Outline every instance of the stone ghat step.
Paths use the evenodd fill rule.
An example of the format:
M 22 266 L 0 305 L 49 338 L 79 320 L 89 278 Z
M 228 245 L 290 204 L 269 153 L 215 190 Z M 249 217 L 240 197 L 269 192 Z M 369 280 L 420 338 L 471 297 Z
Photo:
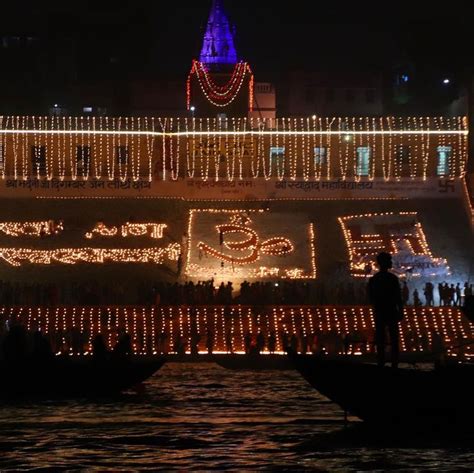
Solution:
M 121 334 L 127 331 L 131 336 L 134 353 L 149 354 L 191 351 L 192 346 L 199 352 L 207 352 L 210 345 L 213 352 L 245 352 L 246 344 L 256 345 L 258 332 L 262 332 L 266 350 L 270 335 L 274 332 L 276 352 L 283 352 L 284 345 L 292 341 L 299 351 L 316 351 L 334 354 L 349 353 L 357 354 L 374 353 L 373 339 L 374 327 L 372 309 L 368 306 L 163 306 L 154 307 L 133 306 L 70 306 L 66 307 L 0 307 L 1 331 L 7 323 L 20 323 L 30 331 L 40 330 L 49 336 L 54 350 L 72 353 L 90 352 L 94 336 L 99 333 L 103 335 L 109 348 L 113 348 Z M 474 326 L 462 313 L 458 307 L 406 307 L 404 320 L 400 324 L 400 343 L 402 352 L 417 353 L 427 353 L 445 348 L 450 353 L 467 355 L 474 354 Z

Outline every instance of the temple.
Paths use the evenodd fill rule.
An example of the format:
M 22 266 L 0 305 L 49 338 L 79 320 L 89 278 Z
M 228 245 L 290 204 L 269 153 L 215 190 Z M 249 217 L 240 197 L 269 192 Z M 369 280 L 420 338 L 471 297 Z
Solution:
M 204 38 L 200 56 L 200 62 L 206 65 L 209 69 L 232 68 L 237 62 L 237 54 L 234 42 L 234 33 L 233 28 L 228 19 L 224 10 L 221 0 L 213 0 Z
M 220 116 L 247 117 L 253 111 L 254 103 L 254 77 L 250 66 L 247 62 L 238 60 L 234 40 L 234 33 L 223 7 L 221 0 L 213 0 L 199 60 L 193 60 L 187 83 L 186 94 L 187 108 L 191 111 L 193 116 L 205 117 L 210 116 Z

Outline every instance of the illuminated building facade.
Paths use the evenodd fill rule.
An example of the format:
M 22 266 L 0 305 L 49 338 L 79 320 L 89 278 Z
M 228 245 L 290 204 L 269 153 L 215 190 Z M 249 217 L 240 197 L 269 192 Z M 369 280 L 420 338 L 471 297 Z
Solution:
M 5 204 L 0 225 L 0 255 L 4 264 L 14 267 L 72 265 L 109 266 L 119 262 L 134 266 L 138 275 L 142 266 L 174 267 L 181 256 L 183 271 L 180 277 L 242 280 L 249 279 L 312 279 L 334 273 L 324 249 L 325 232 L 333 232 L 346 241 L 338 250 L 345 260 L 348 277 L 364 276 L 364 265 L 372 262 L 378 249 L 404 254 L 402 267 L 411 269 L 411 275 L 449 277 L 465 273 L 442 249 L 431 254 L 433 241 L 436 237 L 425 218 L 427 201 L 431 206 L 452 205 L 462 209 L 463 220 L 472 209 L 464 180 L 467 157 L 467 130 L 465 117 L 439 117 L 321 118 L 258 120 L 243 118 L 151 118 L 2 117 L 0 133 L 0 195 Z M 164 209 L 174 205 L 181 217 L 165 217 Z M 75 225 L 71 203 L 82 216 L 83 225 Z M 99 202 L 98 208 L 82 211 L 87 200 Z M 9 213 L 19 203 L 32 202 L 21 212 Z M 48 235 L 48 247 L 30 245 Z M 44 209 L 45 202 L 55 202 L 56 212 Z M 265 214 L 255 218 L 245 214 L 259 209 Z M 414 215 L 404 223 L 398 221 L 401 215 Z M 447 214 L 445 229 L 447 233 L 452 212 Z M 219 232 L 226 235 L 215 247 Z M 115 199 L 120 199 L 120 207 L 112 209 Z M 138 203 L 150 199 L 150 208 Z M 322 222 L 334 221 L 332 230 Z M 334 206 L 322 215 L 324 205 Z M 199 212 L 208 208 L 205 219 Z M 301 208 L 299 217 L 291 212 Z M 302 230 L 293 235 L 293 228 Z
M 464 176 L 467 159 L 467 125 L 465 117 L 359 117 L 355 118 L 331 117 L 284 118 L 267 120 L 240 118 L 204 118 L 182 119 L 177 118 L 89 117 L 1 117 L 0 176 L 1 180 L 77 181 L 112 180 L 179 181 L 183 179 L 199 179 L 205 181 L 238 181 L 243 179 L 311 182 L 336 179 L 361 181 L 414 179 L 443 178 L 460 178 Z

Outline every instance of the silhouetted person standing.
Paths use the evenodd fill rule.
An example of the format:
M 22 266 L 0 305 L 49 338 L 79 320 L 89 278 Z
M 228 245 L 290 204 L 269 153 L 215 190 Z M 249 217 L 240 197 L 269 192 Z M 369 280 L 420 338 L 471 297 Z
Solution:
M 382 252 L 377 257 L 377 261 L 380 271 L 369 279 L 368 290 L 369 298 L 374 308 L 375 328 L 375 338 L 377 350 L 377 361 L 379 366 L 384 366 L 385 360 L 386 330 L 388 329 L 390 337 L 391 347 L 391 357 L 392 367 L 396 368 L 398 365 L 399 351 L 399 328 L 398 323 L 403 319 L 403 305 L 400 286 L 397 276 L 387 271 L 392 268 L 392 256 L 388 253 Z
M 402 297 L 404 305 L 408 305 L 409 299 L 409 289 L 406 281 L 403 282 L 402 293 Z
M 226 349 L 227 353 L 233 353 L 233 348 L 232 331 L 229 329 L 227 329 L 225 336 L 225 341 Z
M 209 355 L 213 353 L 214 345 L 214 332 L 209 328 L 208 328 L 206 336 L 206 347 Z
M 92 341 L 92 347 L 94 359 L 97 360 L 103 361 L 107 358 L 108 354 L 108 350 L 103 335 L 100 333 L 96 335 L 95 336 Z
M 132 341 L 130 335 L 127 333 L 123 333 L 119 338 L 119 339 L 113 350 L 113 354 L 114 358 L 123 358 L 132 353 L 133 349 L 132 346 Z
M 426 306 L 433 306 L 434 304 L 434 287 L 432 283 L 428 281 L 425 285 L 424 289 L 424 293 L 426 304 Z
M 265 339 L 264 335 L 262 331 L 259 331 L 256 338 L 256 350 L 259 355 L 263 350 L 265 346 Z
M 414 307 L 418 307 L 422 306 L 422 303 L 417 289 L 415 289 L 413 295 L 413 305 Z
M 247 330 L 244 336 L 244 346 L 245 352 L 246 354 L 250 354 L 251 347 L 252 341 L 252 336 L 250 332 L 248 331 Z
M 276 347 L 276 335 L 274 331 L 271 331 L 269 336 L 268 339 L 268 349 L 270 353 L 270 354 L 274 354 Z
M 454 303 L 456 306 L 460 306 L 461 304 L 462 291 L 460 285 L 460 283 L 457 283 L 455 289 L 455 299 Z

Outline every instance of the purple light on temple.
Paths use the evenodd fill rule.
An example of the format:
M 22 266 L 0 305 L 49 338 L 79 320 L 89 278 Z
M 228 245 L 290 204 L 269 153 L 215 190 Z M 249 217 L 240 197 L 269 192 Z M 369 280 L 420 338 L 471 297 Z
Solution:
M 213 0 L 211 9 L 207 25 L 200 57 L 200 62 L 209 65 L 231 65 L 237 63 L 237 57 L 231 25 L 224 11 L 221 0 Z

